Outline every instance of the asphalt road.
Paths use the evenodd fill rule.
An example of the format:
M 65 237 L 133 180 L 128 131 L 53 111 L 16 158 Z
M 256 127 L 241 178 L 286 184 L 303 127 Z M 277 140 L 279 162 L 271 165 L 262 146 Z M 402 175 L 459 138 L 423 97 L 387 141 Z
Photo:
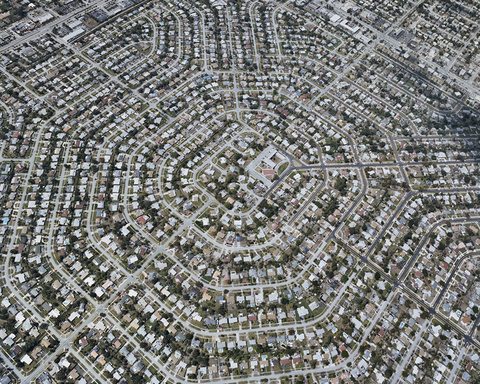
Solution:
M 478 252 L 470 253 L 457 260 L 443 288 L 432 306 L 424 302 L 404 282 L 434 228 L 426 234 L 405 266 L 397 280 L 393 279 L 369 258 L 378 243 L 409 200 L 420 192 L 409 192 L 398 206 L 393 215 L 379 233 L 374 243 L 364 255 L 337 238 L 336 234 L 346 220 L 359 205 L 367 192 L 367 180 L 364 171 L 366 167 L 399 167 L 406 181 L 405 167 L 422 164 L 413 162 L 401 162 L 394 143 L 399 139 L 384 131 L 390 141 L 395 157 L 396 163 L 361 163 L 354 139 L 344 130 L 328 121 L 320 114 L 309 109 L 320 96 L 326 94 L 341 80 L 345 80 L 344 76 L 351 67 L 361 62 L 362 54 L 337 74 L 337 78 L 324 89 L 318 89 L 319 94 L 307 108 L 312 114 L 345 137 L 350 144 L 355 162 L 348 164 L 323 164 L 320 147 L 317 145 L 319 165 L 293 165 L 301 162 L 287 154 L 290 164 L 288 168 L 266 193 L 265 197 L 269 196 L 292 170 L 323 170 L 324 180 L 314 191 L 289 222 L 292 225 L 327 184 L 329 169 L 355 168 L 360 175 L 362 190 L 344 214 L 334 231 L 326 237 L 325 242 L 336 241 L 349 252 L 357 257 L 360 263 L 381 274 L 384 279 L 392 284 L 394 288 L 388 299 L 381 303 L 358 345 L 365 341 L 396 293 L 401 292 L 463 336 L 466 342 L 478 348 L 480 343 L 473 338 L 480 316 L 475 321 L 470 333 L 465 333 L 462 329 L 438 312 L 437 308 L 445 294 L 451 281 L 461 264 L 469 257 L 477 257 Z M 189 218 L 182 218 L 181 213 L 176 213 L 183 221 L 170 240 L 162 244 L 133 220 L 128 209 L 129 185 L 133 168 L 134 155 L 142 150 L 146 142 L 138 142 L 128 161 L 128 171 L 124 180 L 123 200 L 124 210 L 128 223 L 139 233 L 152 244 L 154 251 L 135 274 L 128 271 L 100 244 L 94 234 L 93 215 L 96 202 L 94 196 L 98 186 L 98 177 L 93 177 L 91 187 L 91 198 L 87 213 L 87 227 L 89 242 L 119 271 L 125 275 L 124 279 L 111 296 L 104 303 L 97 303 L 64 271 L 62 266 L 52 261 L 57 270 L 76 290 L 87 298 L 93 309 L 76 330 L 66 336 L 51 327 L 51 333 L 61 341 L 57 350 L 42 361 L 39 367 L 26 377 L 20 374 L 23 383 L 27 383 L 36 378 L 61 350 L 68 349 L 80 360 L 84 360 L 70 347 L 76 336 L 98 316 L 105 313 L 107 318 L 115 324 L 116 321 L 108 311 L 117 294 L 132 284 L 142 283 L 137 276 L 156 258 L 164 257 L 169 259 L 194 281 L 201 277 L 188 268 L 172 254 L 168 252 L 168 246 L 177 235 L 182 236 L 185 230 L 191 230 L 201 234 L 193 225 L 195 220 L 203 213 L 203 208 Z M 40 314 L 21 294 L 12 283 L 12 276 L 10 268 L 13 248 L 19 232 L 19 218 L 25 208 L 28 183 L 33 173 L 35 156 L 39 153 L 39 140 L 35 142 L 32 158 L 23 161 L 29 166 L 17 216 L 12 229 L 13 233 L 6 259 L 5 284 L 22 305 L 34 314 L 35 318 L 41 319 Z M 284 287 L 299 281 L 298 277 L 307 272 L 323 248 L 320 247 L 318 252 L 308 258 L 298 275 L 282 282 L 260 284 L 253 286 L 221 287 L 208 284 L 203 285 L 213 290 L 221 290 L 225 289 L 229 292 L 238 292 L 248 289 L 266 289 Z M 95 6 L 104 4 L 105 0 L 100 0 L 81 8 L 46 25 L 0 48 L 2 52 L 50 31 L 53 27 Z M 352 274 L 347 283 L 343 285 L 324 313 L 318 318 L 293 325 L 279 325 L 261 329 L 283 332 L 293 328 L 303 328 L 317 324 L 333 312 L 356 275 Z M 51 217 L 47 247 L 49 255 L 53 253 L 55 222 L 60 203 L 60 191 L 64 188 L 65 170 L 63 167 L 58 186 L 59 191 Z M 308 371 L 313 373 L 330 372 L 344 369 L 358 357 L 358 347 L 347 358 L 335 366 L 319 367 Z M 233 79 L 233 90 L 237 107 L 234 110 L 238 119 L 244 110 L 239 107 L 239 93 L 243 91 L 238 86 L 239 71 L 233 64 L 231 72 Z M 211 337 L 216 333 L 193 326 L 188 321 L 180 323 L 186 329 L 200 336 Z M 227 11 L 229 33 L 230 59 L 235 64 L 232 36 L 231 15 Z M 154 109 L 157 101 L 147 100 L 136 89 L 130 92 L 147 104 L 149 109 Z M 222 335 L 233 336 L 257 331 L 256 329 L 226 330 Z M 446 188 L 426 191 L 422 193 L 453 192 L 471 190 L 471 188 Z M 265 244 L 244 248 L 250 250 L 263 249 L 276 243 L 280 236 L 276 236 Z M 461 162 L 453 161 L 437 162 L 438 166 L 464 163 L 477 163 L 476 158 Z M 458 103 L 452 111 L 438 111 L 442 113 L 454 113 L 465 106 L 464 101 L 454 98 Z M 172 380 L 183 380 L 180 376 L 164 367 L 166 376 Z M 183 46 L 180 37 L 174 64 L 180 62 Z M 52 120 L 60 115 L 60 111 L 40 128 L 37 139 L 41 136 Z M 210 242 L 224 251 L 229 251 L 233 249 L 210 238 Z M 139 343 L 122 329 L 131 344 L 140 351 Z M 280 43 L 277 34 L 276 19 L 273 22 L 280 58 L 282 57 Z M 101 66 L 94 61 L 82 56 L 92 67 L 101 70 Z M 93 368 L 89 374 L 98 381 L 104 380 Z M 119 86 L 124 86 L 118 76 L 111 76 L 111 81 Z M 182 20 L 175 15 L 178 25 L 178 36 L 182 35 Z M 256 63 L 260 66 L 255 37 L 253 39 Z M 238 382 L 238 378 L 233 377 L 221 381 L 227 383 Z M 205 44 L 203 69 L 207 70 L 207 58 Z M 304 374 L 304 370 L 289 371 L 287 375 Z M 286 373 L 269 375 L 269 379 L 277 379 Z M 207 193 L 207 204 L 214 203 L 215 199 Z M 366 48 L 366 52 L 373 51 L 376 40 Z M 177 122 L 182 116 L 175 118 L 168 118 L 169 124 Z M 157 36 L 157 31 L 154 23 L 153 47 Z M 156 356 L 146 351 L 145 355 L 156 361 Z M 164 311 L 170 309 L 161 301 L 159 305 Z M 249 15 L 253 18 L 253 7 L 256 2 L 249 7 Z M 380 129 L 376 123 L 357 111 L 360 116 L 367 119 Z M 155 298 L 155 294 L 146 288 L 146 294 Z M 311 138 L 306 133 L 294 128 L 304 137 Z M 172 95 L 168 91 L 161 100 L 165 100 Z M 409 359 L 408 354 L 401 363 L 403 367 Z M 99 149 L 97 159 L 103 154 L 103 146 Z M 11 80 L 18 83 L 20 80 L 9 74 Z M 454 223 L 464 222 L 464 219 L 449 220 Z M 76 54 L 82 55 L 82 51 L 74 47 Z M 186 79 L 179 87 L 188 84 L 190 80 Z M 276 10 L 284 9 L 284 5 L 277 5 Z M 67 149 L 63 166 L 69 156 Z M 10 116 L 9 108 L 1 104 Z M 413 344 L 418 345 L 419 340 L 418 335 Z M 204 42 L 206 42 L 205 29 L 203 29 Z M 344 105 L 343 101 L 329 94 Z M 175 211 L 175 207 L 169 206 L 170 210 Z M 252 25 L 252 35 L 256 34 Z M 240 251 L 245 249 L 235 248 Z

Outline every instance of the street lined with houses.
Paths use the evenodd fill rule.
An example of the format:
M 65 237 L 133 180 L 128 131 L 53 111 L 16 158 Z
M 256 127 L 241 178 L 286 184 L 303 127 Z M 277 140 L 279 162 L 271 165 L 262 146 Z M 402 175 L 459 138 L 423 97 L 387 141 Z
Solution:
M 0 0 L 0 132 L 0 248 L 0 383 L 282 383 L 477 383 L 480 379 L 480 167 L 479 119 L 480 115 L 480 8 L 470 1 L 422 0 L 418 1 L 220 0 L 161 2 L 154 0 L 120 0 L 26 1 Z

